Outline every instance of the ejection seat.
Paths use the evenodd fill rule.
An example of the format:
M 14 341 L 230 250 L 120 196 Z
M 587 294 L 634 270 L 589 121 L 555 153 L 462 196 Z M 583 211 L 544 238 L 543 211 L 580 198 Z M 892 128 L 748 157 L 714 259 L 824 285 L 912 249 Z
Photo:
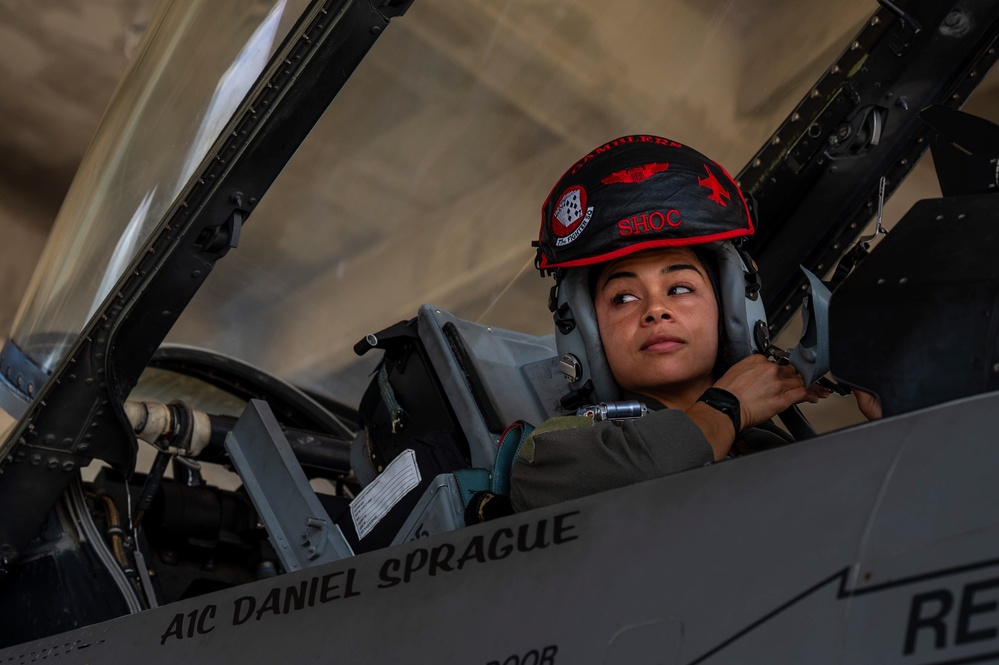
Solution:
M 417 317 L 368 336 L 354 347 L 359 354 L 378 348 L 385 354 L 359 408 L 364 426 L 352 446 L 352 465 L 363 489 L 338 523 L 359 552 L 464 527 L 466 508 L 475 493 L 486 490 L 505 495 L 515 444 L 497 457 L 499 443 L 508 427 L 520 421 L 539 423 L 561 412 L 559 401 L 566 391 L 566 380 L 560 370 L 553 335 L 535 336 L 473 323 L 430 305 L 422 306 Z

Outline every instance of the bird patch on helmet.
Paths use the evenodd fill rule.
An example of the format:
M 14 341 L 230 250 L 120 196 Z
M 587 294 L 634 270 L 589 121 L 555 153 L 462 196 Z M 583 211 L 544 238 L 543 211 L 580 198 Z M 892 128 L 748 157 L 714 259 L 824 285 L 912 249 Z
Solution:
M 592 217 L 593 213 L 593 206 L 587 207 L 587 197 L 585 189 L 580 186 L 574 186 L 563 192 L 556 204 L 552 217 L 551 227 L 557 246 L 563 246 L 571 242 L 580 236 Z
M 597 264 L 639 251 L 661 247 L 694 245 L 752 235 L 755 231 L 746 202 L 736 183 L 722 167 L 695 150 L 671 140 L 653 136 L 637 135 L 617 139 L 597 148 L 573 165 L 556 184 L 543 207 L 536 265 L 541 271 Z
M 615 172 L 606 177 L 601 180 L 603 184 L 626 183 L 639 183 L 661 172 L 668 170 L 670 164 L 666 163 L 651 163 L 636 167 L 630 168 Z

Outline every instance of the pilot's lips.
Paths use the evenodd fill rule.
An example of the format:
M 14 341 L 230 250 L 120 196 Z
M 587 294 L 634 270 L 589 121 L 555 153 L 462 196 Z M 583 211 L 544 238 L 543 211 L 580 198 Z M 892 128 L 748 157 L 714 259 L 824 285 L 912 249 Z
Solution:
M 651 337 L 642 344 L 641 350 L 652 353 L 667 353 L 681 348 L 686 342 L 678 337 L 666 334 L 659 334 Z

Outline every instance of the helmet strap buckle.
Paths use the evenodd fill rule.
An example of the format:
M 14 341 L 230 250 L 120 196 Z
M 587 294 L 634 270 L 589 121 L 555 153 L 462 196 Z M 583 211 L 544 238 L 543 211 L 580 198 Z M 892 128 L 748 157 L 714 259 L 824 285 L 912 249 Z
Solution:
M 551 288 L 549 293 L 548 304 L 549 311 L 555 313 L 558 308 L 559 282 L 557 281 Z
M 577 325 L 570 307 L 568 303 L 563 303 L 558 306 L 554 312 L 553 318 L 557 328 L 562 334 L 567 335 L 573 331 Z
M 759 298 L 762 285 L 757 266 L 748 253 L 744 248 L 742 243 L 735 243 L 735 246 L 741 258 L 746 270 L 744 274 L 746 285 L 746 297 L 750 300 L 755 301 Z

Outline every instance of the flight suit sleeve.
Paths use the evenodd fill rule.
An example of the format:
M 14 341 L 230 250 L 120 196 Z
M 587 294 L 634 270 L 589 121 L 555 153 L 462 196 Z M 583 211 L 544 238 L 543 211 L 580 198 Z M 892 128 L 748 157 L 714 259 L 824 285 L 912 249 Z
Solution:
M 710 464 L 713 460 L 713 451 L 700 429 L 680 410 L 664 409 L 640 418 L 617 423 L 606 421 L 596 423 L 584 416 L 568 416 L 550 419 L 538 427 L 524 443 L 512 468 L 511 481 L 511 501 L 516 512 L 548 505 Z

